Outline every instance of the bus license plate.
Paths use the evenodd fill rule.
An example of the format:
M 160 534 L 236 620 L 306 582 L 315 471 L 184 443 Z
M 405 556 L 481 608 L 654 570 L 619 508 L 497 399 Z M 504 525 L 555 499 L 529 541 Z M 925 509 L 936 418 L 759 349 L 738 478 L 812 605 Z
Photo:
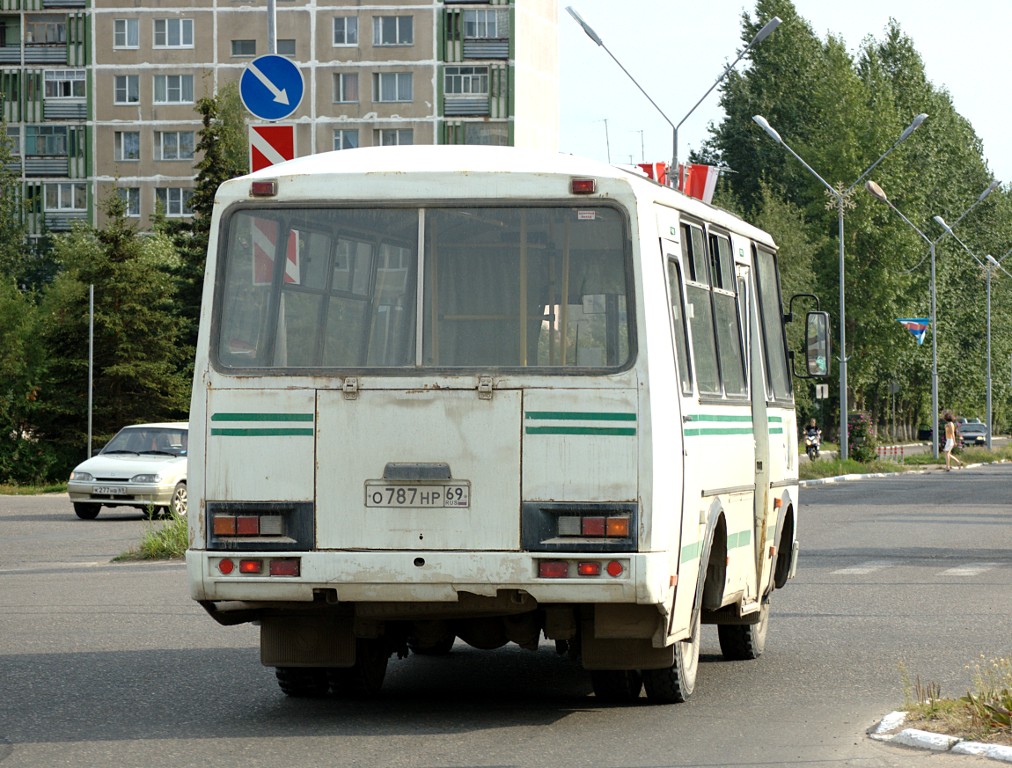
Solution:
M 94 486 L 92 493 L 96 495 L 124 495 L 128 494 L 128 490 L 126 487 L 114 486 Z
M 469 482 L 461 481 L 442 483 L 411 484 L 394 484 L 367 480 L 365 491 L 366 507 L 395 508 L 469 508 L 470 486 Z

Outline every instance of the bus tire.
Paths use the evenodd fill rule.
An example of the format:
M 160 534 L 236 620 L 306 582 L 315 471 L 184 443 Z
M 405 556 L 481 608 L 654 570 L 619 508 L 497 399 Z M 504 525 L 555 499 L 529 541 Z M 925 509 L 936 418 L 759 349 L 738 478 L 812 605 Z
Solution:
M 382 687 L 388 665 L 389 651 L 381 640 L 371 640 L 359 639 L 356 648 L 356 661 L 351 667 L 330 669 L 327 676 L 329 684 L 336 696 L 369 697 L 377 695 Z
M 279 667 L 274 670 L 280 688 L 288 696 L 299 698 L 317 698 L 327 694 L 329 686 L 326 670 L 313 667 Z
M 643 681 L 647 697 L 651 702 L 664 704 L 685 702 L 694 692 L 698 668 L 700 645 L 701 623 L 698 616 L 694 620 L 694 629 L 690 638 L 676 643 L 674 663 L 670 667 L 659 669 L 643 670 Z
M 638 699 L 643 685 L 642 674 L 637 670 L 591 670 L 591 684 L 596 698 L 603 702 L 612 703 L 629 703 Z
M 718 625 L 718 634 L 721 651 L 726 660 L 751 660 L 756 659 L 764 652 L 769 620 L 769 602 L 765 602 L 760 609 L 760 618 L 758 623 L 750 625 Z

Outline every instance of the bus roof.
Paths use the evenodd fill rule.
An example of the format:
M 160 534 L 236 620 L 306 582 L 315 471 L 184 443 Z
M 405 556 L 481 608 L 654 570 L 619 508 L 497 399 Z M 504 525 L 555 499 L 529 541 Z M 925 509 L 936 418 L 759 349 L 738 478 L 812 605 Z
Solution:
M 466 176 L 492 174 L 526 174 L 546 177 L 590 177 L 599 180 L 609 179 L 629 186 L 641 200 L 646 198 L 739 232 L 775 248 L 769 235 L 731 213 L 658 184 L 628 167 L 620 167 L 585 157 L 511 147 L 497 147 L 473 145 L 409 145 L 392 147 L 371 147 L 326 152 L 279 163 L 225 183 L 218 195 L 238 199 L 246 199 L 249 181 L 267 179 L 307 180 L 324 176 L 394 176 L 407 173 Z

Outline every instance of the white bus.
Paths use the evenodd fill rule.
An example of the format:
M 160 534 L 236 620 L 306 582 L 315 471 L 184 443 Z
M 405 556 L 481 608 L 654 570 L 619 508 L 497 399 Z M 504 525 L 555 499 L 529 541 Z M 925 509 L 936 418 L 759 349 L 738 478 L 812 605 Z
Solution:
M 512 642 L 534 651 L 547 640 L 589 669 L 595 694 L 607 700 L 683 701 L 695 688 L 702 623 L 717 624 L 722 652 L 728 658 L 755 658 L 763 651 L 772 593 L 794 575 L 798 548 L 798 438 L 774 242 L 769 235 L 728 213 L 624 170 L 582 159 L 503 148 L 417 146 L 347 150 L 297 159 L 221 185 L 212 220 L 191 408 L 188 577 L 192 596 L 221 624 L 258 623 L 263 665 L 274 668 L 282 691 L 295 696 L 373 692 L 381 685 L 390 656 L 448 652 L 456 640 L 486 650 Z M 808 373 L 826 372 L 828 315 L 809 312 Z

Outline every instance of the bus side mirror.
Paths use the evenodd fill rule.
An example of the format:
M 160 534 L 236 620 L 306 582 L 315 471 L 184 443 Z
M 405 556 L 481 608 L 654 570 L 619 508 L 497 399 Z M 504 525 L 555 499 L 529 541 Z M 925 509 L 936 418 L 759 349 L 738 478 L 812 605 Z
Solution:
M 830 368 L 830 328 L 829 313 L 822 311 L 812 311 L 807 313 L 805 341 L 807 373 L 809 377 L 820 378 L 828 376 Z

